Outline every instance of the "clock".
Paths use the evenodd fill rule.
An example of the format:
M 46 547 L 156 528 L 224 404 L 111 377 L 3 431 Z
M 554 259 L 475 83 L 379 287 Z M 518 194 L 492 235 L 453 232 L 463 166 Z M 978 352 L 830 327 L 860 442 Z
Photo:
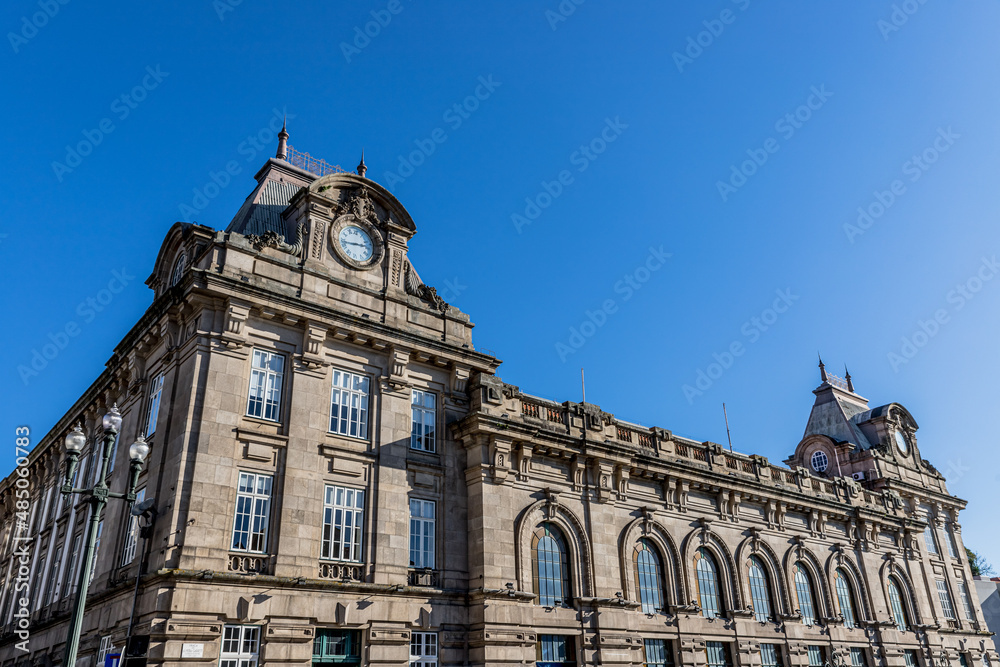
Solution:
M 370 236 L 366 231 L 357 225 L 350 224 L 343 227 L 338 235 L 337 242 L 345 255 L 356 262 L 361 263 L 365 263 L 372 258 L 374 251 L 374 245 Z
M 902 453 L 906 454 L 908 450 L 908 444 L 905 435 L 899 430 L 894 430 L 894 436 L 897 446 Z

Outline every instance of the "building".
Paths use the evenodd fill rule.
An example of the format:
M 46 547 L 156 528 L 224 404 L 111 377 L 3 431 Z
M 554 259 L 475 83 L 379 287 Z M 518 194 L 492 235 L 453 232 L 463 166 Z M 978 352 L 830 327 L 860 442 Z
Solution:
M 965 502 L 948 494 L 942 477 L 919 453 L 916 421 L 896 402 L 872 409 L 847 378 L 822 375 L 803 437 L 783 466 L 653 428 L 627 423 L 591 403 L 553 402 L 528 395 L 497 377 L 498 358 L 473 347 L 471 320 L 423 283 L 406 255 L 417 226 L 399 201 L 364 172 L 347 173 L 292 153 L 283 130 L 277 155 L 256 174 L 257 186 L 224 231 L 180 222 L 168 231 L 148 282 L 153 304 L 114 350 L 103 373 L 27 457 L 30 503 L 18 505 L 19 475 L 11 473 L 0 486 L 3 519 L 0 666 L 60 663 L 80 559 L 86 505 L 59 496 L 66 456 L 62 438 L 79 422 L 89 439 L 77 484 L 93 483 L 101 416 L 115 403 L 125 418 L 109 475 L 113 489 L 125 488 L 128 443 L 142 434 L 152 447 L 138 487 L 158 512 L 148 538 L 140 538 L 124 502 L 111 503 L 102 521 L 78 665 L 95 665 L 123 648 L 138 579 L 134 633 L 150 665 L 244 667 L 256 665 L 684 665 L 714 667 L 817 667 L 825 663 L 872 667 L 1000 667 L 972 584 L 958 519 Z M 34 537 L 24 563 L 30 615 L 29 653 L 17 650 L 20 555 L 12 545 L 17 530 Z
M 1000 577 L 989 578 L 977 576 L 974 579 L 974 585 L 981 603 L 981 607 L 988 629 L 995 634 L 993 640 L 996 651 L 1000 651 Z

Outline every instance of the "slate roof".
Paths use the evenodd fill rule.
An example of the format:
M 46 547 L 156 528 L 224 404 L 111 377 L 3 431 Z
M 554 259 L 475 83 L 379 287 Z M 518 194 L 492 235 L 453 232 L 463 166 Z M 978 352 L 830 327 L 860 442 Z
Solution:
M 290 241 L 290 233 L 280 216 L 296 193 L 315 179 L 315 175 L 281 160 L 271 158 L 256 176 L 258 184 L 244 202 L 226 229 L 227 232 L 235 232 L 246 235 L 261 235 L 268 231 L 273 231 L 285 237 L 286 241 Z

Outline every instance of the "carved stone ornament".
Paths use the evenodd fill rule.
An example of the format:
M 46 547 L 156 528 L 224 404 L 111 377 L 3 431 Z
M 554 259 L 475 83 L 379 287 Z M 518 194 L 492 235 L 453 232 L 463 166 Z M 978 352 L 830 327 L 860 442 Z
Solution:
M 347 199 L 344 206 L 345 210 L 353 214 L 357 218 L 372 223 L 376 223 L 377 221 L 375 206 L 368 194 L 366 188 L 362 187 L 354 191 Z
M 406 262 L 405 289 L 406 293 L 417 297 L 428 302 L 435 308 L 443 312 L 447 311 L 451 307 L 437 293 L 435 288 L 424 285 L 409 263 L 410 262 Z
M 296 243 L 292 245 L 286 243 L 281 235 L 271 229 L 260 235 L 249 235 L 245 238 L 253 246 L 257 252 L 261 252 L 265 248 L 272 247 L 282 252 L 286 252 L 295 256 L 300 256 L 303 248 L 303 240 L 305 224 L 300 222 L 297 228 L 296 239 Z

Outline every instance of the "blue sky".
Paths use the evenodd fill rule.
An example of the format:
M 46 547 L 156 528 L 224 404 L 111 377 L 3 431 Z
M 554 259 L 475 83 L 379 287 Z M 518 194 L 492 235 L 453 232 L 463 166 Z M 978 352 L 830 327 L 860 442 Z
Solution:
M 6 149 L 0 252 L 8 287 L 2 292 L 5 398 L 0 409 L 13 460 L 14 427 L 26 424 L 40 438 L 97 376 L 115 345 L 151 302 L 146 280 L 165 232 L 178 219 L 224 228 L 253 185 L 252 174 L 274 150 L 273 119 L 287 112 L 291 146 L 350 168 L 365 149 L 369 177 L 391 186 L 418 224 L 410 255 L 421 276 L 477 322 L 473 340 L 505 360 L 499 374 L 524 391 L 557 400 L 580 399 L 580 367 L 586 368 L 588 400 L 623 418 L 698 439 L 726 442 L 721 403 L 726 402 L 735 448 L 782 461 L 800 440 L 818 380 L 816 351 L 838 375 L 848 363 L 858 391 L 876 405 L 900 401 L 918 420 L 920 452 L 948 477 L 951 491 L 971 502 L 962 516 L 964 541 L 1000 568 L 1000 539 L 992 514 L 999 496 L 996 428 L 1000 305 L 998 206 L 1000 6 L 993 2 L 766 3 L 756 0 L 673 3 L 523 2 L 483 3 L 384 1 L 314 6 L 226 0 L 171 4 L 15 1 L 2 7 L 4 87 L 10 98 L 0 111 Z M 62 349 L 31 374 L 32 355 L 54 340 Z M 217 174 L 234 160 L 239 171 L 228 183 Z

